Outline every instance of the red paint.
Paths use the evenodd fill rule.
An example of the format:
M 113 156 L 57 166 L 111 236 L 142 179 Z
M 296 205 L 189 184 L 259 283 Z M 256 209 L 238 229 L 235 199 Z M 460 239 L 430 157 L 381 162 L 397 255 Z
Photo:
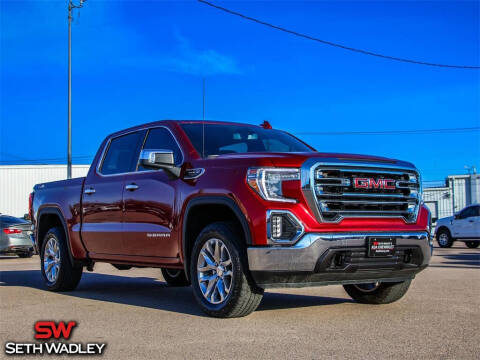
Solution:
M 35 339 L 52 339 L 50 338 L 58 339 L 61 337 L 68 340 L 70 338 L 73 328 L 78 324 L 74 321 L 70 321 L 67 323 L 61 321 L 57 324 L 53 321 L 37 321 L 34 327 L 36 332 Z
M 361 189 L 388 189 L 392 190 L 396 189 L 396 181 L 392 179 L 380 179 L 376 180 L 373 178 L 354 178 L 354 188 Z
M 8 235 L 13 234 L 17 234 L 22 233 L 22 230 L 18 229 L 5 228 L 4 227 L 3 232 Z
M 282 189 L 285 196 L 297 199 L 296 203 L 263 201 L 246 183 L 246 174 L 249 167 L 299 167 L 309 158 L 328 159 L 335 158 L 347 161 L 360 160 L 372 162 L 394 164 L 395 160 L 385 158 L 359 155 L 323 153 L 260 153 L 228 154 L 209 159 L 202 159 L 176 121 L 165 121 L 144 125 L 118 132 L 104 140 L 86 177 L 82 178 L 45 184 L 44 188 L 36 188 L 33 198 L 33 218 L 36 223 L 40 209 L 48 207 L 58 208 L 66 223 L 73 257 L 80 260 L 89 258 L 94 260 L 139 265 L 181 267 L 183 262 L 182 245 L 182 232 L 185 210 L 192 199 L 204 196 L 223 196 L 233 200 L 241 211 L 249 227 L 254 245 L 266 245 L 266 210 L 283 209 L 291 211 L 303 224 L 306 232 L 389 232 L 425 231 L 428 227 L 428 209 L 422 205 L 416 224 L 409 224 L 400 218 L 346 218 L 338 223 L 319 223 L 304 199 L 299 180 L 284 182 Z M 110 137 L 159 125 L 168 127 L 180 143 L 184 157 L 182 168 L 204 168 L 206 173 L 194 181 L 168 177 L 164 171 L 139 172 L 122 175 L 102 176 L 95 171 L 104 147 Z M 390 179 L 357 178 L 354 186 L 388 189 L 396 188 Z M 132 192 L 125 190 L 125 185 L 134 183 L 140 188 Z M 91 187 L 95 189 L 95 194 L 87 195 L 83 192 Z

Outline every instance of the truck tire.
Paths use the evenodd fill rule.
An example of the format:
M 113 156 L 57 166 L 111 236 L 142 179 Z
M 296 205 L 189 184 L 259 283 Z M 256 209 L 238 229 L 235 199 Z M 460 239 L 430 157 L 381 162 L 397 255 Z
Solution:
M 248 267 L 246 249 L 242 244 L 244 240 L 239 237 L 232 224 L 223 222 L 218 222 L 206 226 L 198 236 L 193 247 L 190 263 L 190 278 L 192 282 L 194 296 L 204 312 L 213 317 L 225 318 L 242 317 L 248 315 L 258 307 L 263 297 L 263 289 L 258 288 L 251 279 Z
M 184 270 L 176 269 L 174 269 L 162 268 L 161 271 L 164 279 L 168 285 L 174 287 L 187 286 L 191 285 L 187 278 Z
M 71 262 L 68 251 L 64 230 L 58 227 L 52 227 L 47 233 L 42 244 L 40 259 L 41 257 L 41 273 L 48 290 L 57 292 L 74 290 L 77 286 L 82 276 L 83 266 L 74 266 Z
M 393 283 L 388 282 L 384 283 L 357 284 L 351 285 L 344 285 L 345 291 L 357 302 L 365 304 L 388 304 L 396 301 L 403 297 L 407 291 L 411 283 L 411 279 L 406 281 Z
M 448 229 L 443 228 L 439 230 L 436 236 L 438 245 L 442 248 L 450 248 L 453 244 L 454 240 L 452 238 L 450 233 Z
M 467 247 L 473 249 L 473 248 L 477 248 L 480 244 L 480 241 L 466 241 L 465 243 Z

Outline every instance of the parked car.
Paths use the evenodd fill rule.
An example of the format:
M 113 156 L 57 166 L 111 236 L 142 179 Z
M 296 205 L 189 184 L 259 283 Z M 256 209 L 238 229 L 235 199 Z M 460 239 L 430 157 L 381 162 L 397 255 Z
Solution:
M 95 262 L 108 262 L 120 269 L 142 266 L 160 267 L 167 284 L 175 286 L 192 285 L 195 298 L 205 312 L 216 317 L 237 317 L 249 314 L 259 306 L 265 288 L 341 284 L 352 298 L 362 303 L 379 304 L 394 302 L 406 293 L 413 278 L 429 264 L 432 246 L 430 238 L 431 218 L 429 210 L 423 204 L 418 170 L 409 162 L 370 156 L 318 152 L 310 146 L 286 132 L 272 129 L 268 124 L 257 126 L 233 123 L 181 121 L 162 121 L 127 129 L 108 136 L 101 145 L 86 177 L 35 185 L 31 213 L 35 222 L 36 245 L 40 250 L 42 275 L 48 289 L 55 291 L 74 290 L 80 280 L 84 266 L 91 271 Z
M 7 253 L 13 253 L 22 258 L 32 257 L 33 253 L 33 238 L 32 223 L 23 219 L 0 214 L 0 253 L 4 254 Z
M 455 240 L 464 242 L 468 248 L 477 248 L 480 244 L 480 204 L 473 204 L 466 207 L 453 216 L 440 219 L 437 221 L 436 230 L 436 238 L 439 246 L 443 248 L 448 248 L 452 246 Z

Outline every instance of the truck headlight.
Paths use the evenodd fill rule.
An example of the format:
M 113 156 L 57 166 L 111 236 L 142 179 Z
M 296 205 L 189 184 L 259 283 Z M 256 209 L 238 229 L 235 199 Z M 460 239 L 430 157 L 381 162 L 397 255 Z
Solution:
M 300 180 L 300 170 L 297 168 L 250 168 L 247 172 L 247 182 L 251 188 L 257 192 L 263 199 L 271 201 L 277 201 L 294 203 L 298 200 L 291 198 L 285 197 L 282 191 L 282 185 L 284 181 Z

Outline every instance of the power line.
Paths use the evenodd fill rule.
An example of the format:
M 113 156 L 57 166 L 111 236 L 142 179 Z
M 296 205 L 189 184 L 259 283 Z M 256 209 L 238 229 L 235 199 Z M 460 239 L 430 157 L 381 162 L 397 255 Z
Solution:
M 401 130 L 374 131 L 355 131 L 333 132 L 297 132 L 294 134 L 301 135 L 322 135 L 326 136 L 351 135 L 385 135 L 408 134 L 428 134 L 449 133 L 470 132 L 479 131 L 480 127 L 467 127 L 463 128 L 454 128 L 432 129 Z
M 318 42 L 327 45 L 358 53 L 396 61 L 430 66 L 447 68 L 466 69 L 480 69 L 480 66 L 456 65 L 433 63 L 386 55 L 356 48 L 324 40 L 305 34 L 292 30 L 287 29 L 243 14 L 217 5 L 204 0 L 198 0 L 199 2 L 225 12 L 262 25 L 287 33 L 310 40 Z

